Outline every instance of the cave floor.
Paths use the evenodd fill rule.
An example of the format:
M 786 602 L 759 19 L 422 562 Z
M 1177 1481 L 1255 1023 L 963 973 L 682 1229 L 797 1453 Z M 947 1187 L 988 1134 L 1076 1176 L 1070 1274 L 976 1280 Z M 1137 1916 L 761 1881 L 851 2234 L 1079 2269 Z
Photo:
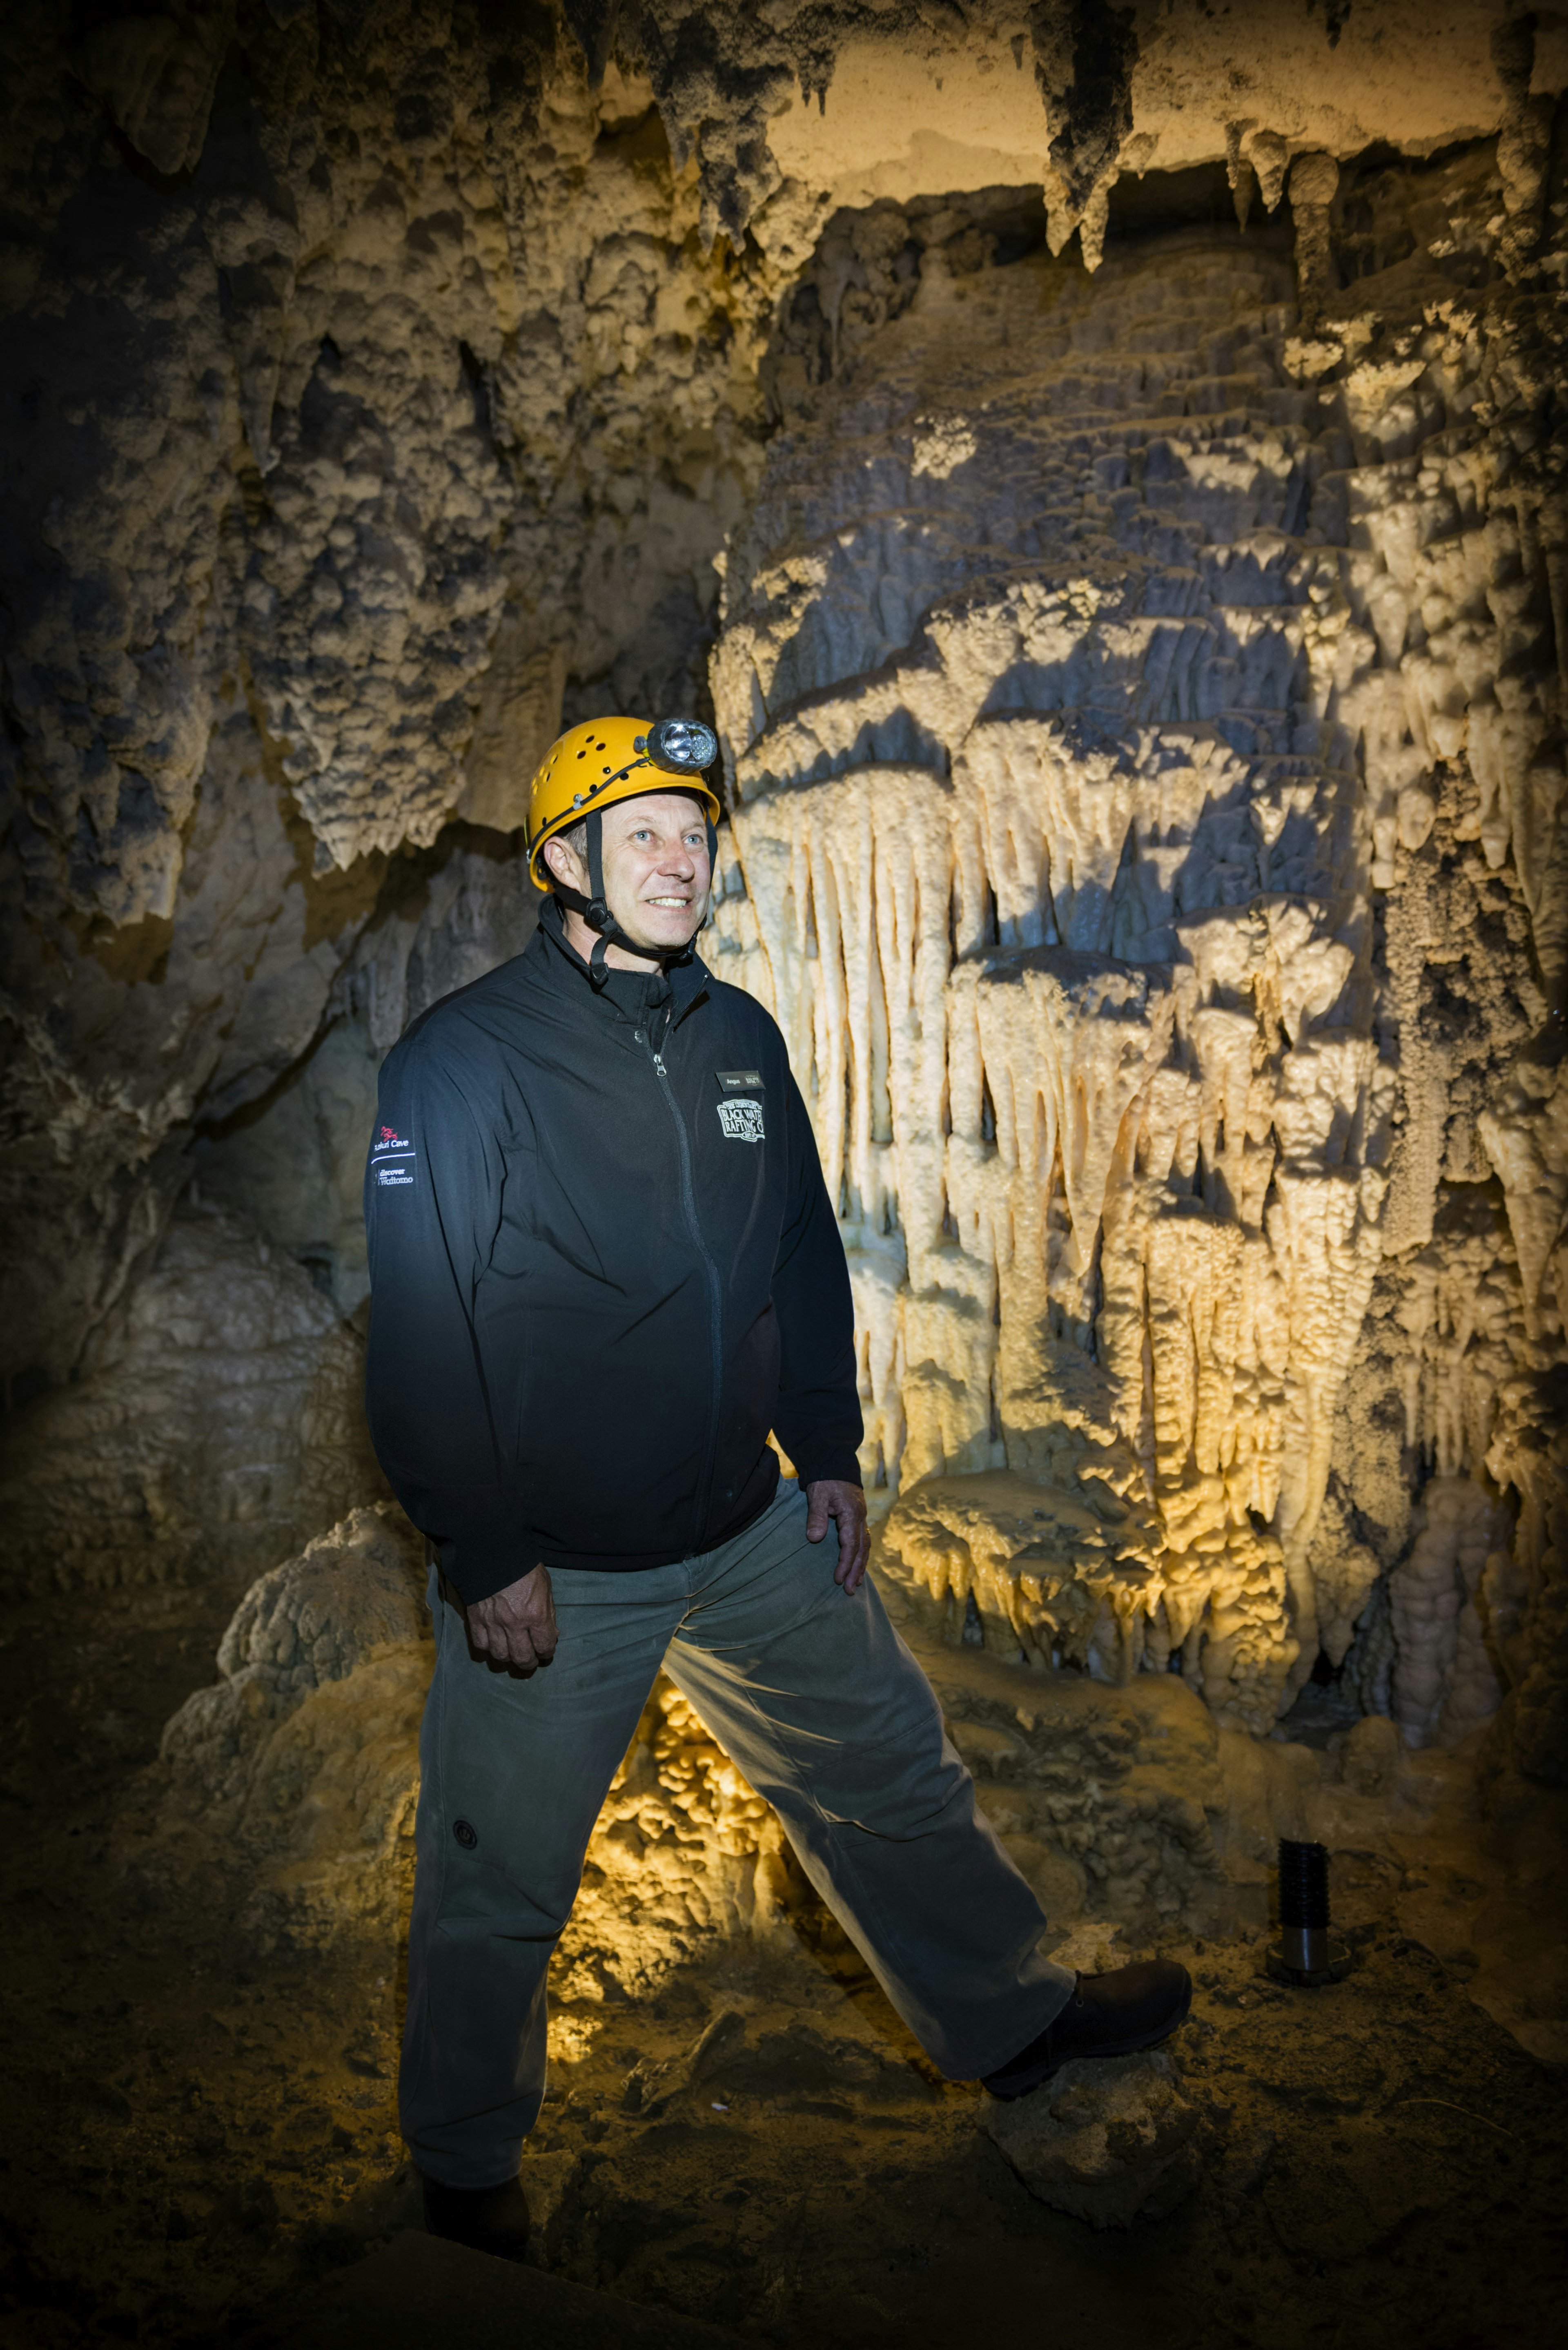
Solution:
M 1563 2074 L 1534 2059 L 1469 1999 L 1465 1981 L 1398 1926 L 1399 1872 L 1379 1858 L 1345 1856 L 1335 1865 L 1335 1919 L 1357 1955 L 1350 1980 L 1322 1993 L 1283 1991 L 1261 1973 L 1262 1942 L 1166 1942 L 1195 1972 L 1194 2017 L 1172 2046 L 1186 2095 L 1201 2111 L 1202 2181 L 1168 2218 L 1100 2234 L 1036 2201 L 980 2127 L 983 2093 L 937 2079 L 835 1927 L 819 1914 L 783 1944 L 732 1947 L 672 1978 L 655 1999 L 597 2006 L 581 2060 L 562 2064 L 527 2159 L 544 2267 L 565 2278 L 774 2344 L 897 2350 L 1005 2333 L 1085 2350 L 1237 2344 L 1320 2350 L 1410 2344 L 1457 2350 L 1554 2332 L 1563 2264 Z M 5 2250 L 0 2346 L 62 2350 L 98 2341 L 285 2343 L 317 2290 L 416 2218 L 392 2105 L 401 1965 L 393 1946 L 321 1957 L 244 1951 L 201 1881 L 154 1898 L 123 1876 L 114 1830 L 168 1714 L 202 1682 L 236 1593 L 216 1588 L 39 1603 L 12 1614 L 0 1663 L 8 1721 L 0 1878 L 8 1918 L 0 2207 Z

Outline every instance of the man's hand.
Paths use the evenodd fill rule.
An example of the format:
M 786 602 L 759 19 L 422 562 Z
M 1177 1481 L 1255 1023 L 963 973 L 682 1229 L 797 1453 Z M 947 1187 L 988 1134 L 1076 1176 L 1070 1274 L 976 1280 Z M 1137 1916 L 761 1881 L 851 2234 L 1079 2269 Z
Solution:
M 830 1519 L 836 1522 L 839 1542 L 839 1555 L 835 1579 L 849 1596 L 855 1593 L 863 1579 L 868 1557 L 869 1539 L 864 1493 L 859 1486 L 834 1479 L 811 1482 L 806 1488 L 808 1502 L 807 1539 L 815 1544 L 825 1537 Z
M 542 1564 L 507 1587 L 466 1607 L 467 1625 L 472 1649 L 493 1664 L 527 1677 L 553 1658 L 558 1640 L 550 1575 Z

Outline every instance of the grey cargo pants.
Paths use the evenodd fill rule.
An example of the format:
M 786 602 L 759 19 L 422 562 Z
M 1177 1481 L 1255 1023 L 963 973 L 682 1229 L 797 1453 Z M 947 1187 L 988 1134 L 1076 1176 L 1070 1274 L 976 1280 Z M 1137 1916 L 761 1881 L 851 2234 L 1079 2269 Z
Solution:
M 553 1577 L 560 1640 L 555 1661 L 525 1680 L 472 1659 L 460 1609 L 436 1593 L 438 1659 L 424 1719 L 400 2116 L 418 2167 L 454 2188 L 485 2188 L 513 2174 L 545 2087 L 547 1965 L 576 1899 L 588 1836 L 661 1664 L 759 1794 L 774 1805 L 808 1876 L 863 1951 L 890 1999 L 935 2062 L 954 2079 L 995 2070 L 1044 2030 L 1072 1992 L 1074 1978 L 1038 1950 L 1044 1916 L 974 1804 L 972 1781 L 946 1738 L 934 1693 L 867 1582 L 850 1598 L 834 1582 L 837 1534 L 807 1544 L 805 1496 L 787 1482 L 765 1513 L 735 1540 L 674 1565 L 632 1573 L 559 1572 Z

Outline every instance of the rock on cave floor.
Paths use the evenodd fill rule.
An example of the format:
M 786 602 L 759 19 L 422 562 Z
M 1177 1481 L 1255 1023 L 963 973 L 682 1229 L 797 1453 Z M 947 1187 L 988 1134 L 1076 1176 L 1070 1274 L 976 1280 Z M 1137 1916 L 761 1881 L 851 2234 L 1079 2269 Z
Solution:
M 672 1978 L 654 2000 L 600 2006 L 587 2054 L 562 2066 L 528 2159 L 544 2266 L 565 2278 L 774 2344 L 888 2350 L 988 2337 L 1071 2343 L 1075 2350 L 1269 2343 L 1272 2350 L 1476 2350 L 1550 2332 L 1563 2273 L 1564 2122 L 1560 2082 L 1469 2001 L 1463 1981 L 1398 1929 L 1397 1872 L 1351 1856 L 1336 1864 L 1335 1915 L 1358 1955 L 1352 1979 L 1332 1992 L 1286 1993 L 1262 1977 L 1260 1942 L 1170 1943 L 1198 1981 L 1193 2020 L 1173 2046 L 1182 2093 L 1199 2110 L 1199 2184 L 1169 2216 L 1101 2233 L 1034 2200 L 982 2128 L 983 2094 L 937 2080 L 831 1922 L 819 1916 L 788 1948 L 732 1947 Z M 0 2343 L 51 2350 L 102 2341 L 283 2343 L 314 2292 L 414 2217 L 392 2102 L 401 1979 L 398 1950 L 262 1957 L 237 1947 L 194 1881 L 156 1902 L 130 1898 L 114 1864 L 113 1824 L 171 1711 L 202 1681 L 235 1594 L 164 1590 L 37 1604 L 11 1617 L 0 1667 L 9 1721 L 0 1877 L 9 1920 L 0 2210 L 5 2245 Z

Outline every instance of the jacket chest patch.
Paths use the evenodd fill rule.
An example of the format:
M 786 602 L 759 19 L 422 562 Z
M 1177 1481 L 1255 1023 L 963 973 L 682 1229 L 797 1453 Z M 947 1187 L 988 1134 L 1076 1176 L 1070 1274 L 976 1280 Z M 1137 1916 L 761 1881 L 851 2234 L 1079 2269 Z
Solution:
M 764 1139 L 763 1104 L 753 1099 L 726 1098 L 716 1105 L 723 1133 L 728 1139 L 760 1144 Z

